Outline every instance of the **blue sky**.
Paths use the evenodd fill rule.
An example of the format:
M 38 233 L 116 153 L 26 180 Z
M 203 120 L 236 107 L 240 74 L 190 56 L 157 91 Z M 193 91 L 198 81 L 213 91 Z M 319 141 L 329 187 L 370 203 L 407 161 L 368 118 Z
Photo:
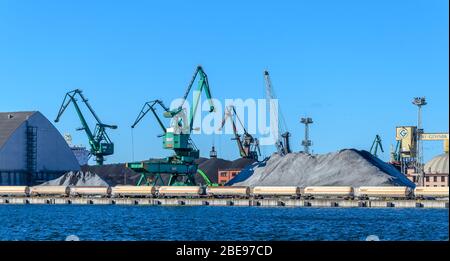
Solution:
M 400 125 L 416 125 L 416 108 L 410 103 L 414 96 L 425 96 L 429 103 L 424 109 L 424 129 L 430 132 L 447 132 L 449 123 L 448 30 L 448 0 L 417 1 L 349 1 L 221 1 L 107 1 L 15 1 L 1 0 L 0 8 L 0 111 L 39 110 L 51 120 L 55 118 L 65 92 L 77 88 L 82 89 L 104 122 L 119 125 L 119 129 L 109 133 L 116 146 L 116 154 L 108 158 L 108 162 L 124 162 L 132 160 L 131 132 L 130 127 L 144 102 L 158 98 L 168 102 L 181 96 L 197 64 L 203 65 L 209 78 L 213 96 L 218 99 L 233 98 L 264 98 L 263 69 L 269 69 L 275 89 L 292 137 L 293 149 L 299 151 L 304 128 L 299 123 L 300 117 L 308 115 L 316 122 L 310 127 L 314 153 L 324 153 L 346 148 L 369 149 L 376 133 L 381 135 L 386 152 L 380 156 L 387 161 L 389 157 L 389 146 L 395 142 L 395 126 Z M 134 156 L 136 160 L 169 155 L 169 151 L 162 150 L 161 140 L 155 136 L 161 132 L 150 114 L 134 132 Z M 203 156 L 207 155 L 214 139 L 221 158 L 238 158 L 238 150 L 228 136 L 207 136 L 195 135 L 194 139 Z M 73 130 L 80 125 L 73 109 L 69 109 L 56 126 L 63 133 L 71 132 L 76 143 L 87 144 L 85 136 Z M 427 142 L 424 146 L 426 160 L 442 152 L 442 142 Z M 268 147 L 262 150 L 268 155 L 274 148 Z

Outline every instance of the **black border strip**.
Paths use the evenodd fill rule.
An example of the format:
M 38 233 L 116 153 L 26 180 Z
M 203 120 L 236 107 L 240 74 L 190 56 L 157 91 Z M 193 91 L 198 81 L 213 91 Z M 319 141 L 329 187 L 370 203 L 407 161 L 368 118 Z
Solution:
M 224 247 L 229 247 L 233 250 L 237 246 L 270 246 L 271 254 L 267 256 L 254 254 L 254 258 L 269 259 L 283 257 L 312 257 L 316 258 L 329 257 L 335 258 L 340 257 L 365 258 L 395 257 L 408 258 L 417 258 L 421 256 L 431 257 L 448 253 L 450 245 L 448 241 L 430 242 L 405 241 L 351 242 L 315 242 L 259 241 L 255 242 L 243 241 L 230 242 L 206 241 L 180 241 L 162 242 L 158 241 L 140 242 L 91 242 L 87 241 L 71 242 L 25 242 L 21 241 L 15 242 L 5 241 L 0 243 L 0 254 L 5 257 L 9 254 L 15 257 L 52 258 L 108 257 L 133 259 L 138 258 L 148 260 L 156 257 L 167 258 L 193 258 L 201 260 L 206 260 L 201 256 L 177 256 L 177 251 L 184 247 L 203 248 L 212 248 L 207 259 L 226 258 L 250 258 L 249 256 L 239 255 L 222 256 L 220 253 Z M 263 248 L 259 248 L 260 254 L 264 252 Z M 213 249 L 218 252 L 213 254 Z

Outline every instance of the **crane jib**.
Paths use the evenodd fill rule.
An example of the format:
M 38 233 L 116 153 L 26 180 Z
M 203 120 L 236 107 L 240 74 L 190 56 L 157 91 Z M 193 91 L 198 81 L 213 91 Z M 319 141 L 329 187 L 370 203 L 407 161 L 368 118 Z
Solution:
M 82 126 L 79 130 L 84 130 L 88 138 L 88 141 L 91 148 L 91 154 L 96 156 L 96 161 L 98 165 L 103 165 L 104 160 L 104 156 L 112 155 L 114 152 L 114 145 L 106 132 L 106 128 L 113 129 L 117 129 L 117 125 L 111 125 L 102 123 L 84 95 L 83 95 L 81 90 L 77 89 L 66 93 L 55 122 L 59 122 L 59 120 L 62 115 L 66 110 L 71 102 L 74 106 Z M 93 132 L 89 127 L 86 120 L 76 99 L 76 95 L 78 95 L 86 106 L 96 121 L 95 128 Z

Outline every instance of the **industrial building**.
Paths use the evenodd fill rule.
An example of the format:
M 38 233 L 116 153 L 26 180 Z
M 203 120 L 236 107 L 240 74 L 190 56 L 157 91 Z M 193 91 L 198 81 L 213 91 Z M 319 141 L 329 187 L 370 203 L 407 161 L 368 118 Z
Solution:
M 218 184 L 223 185 L 224 185 L 231 180 L 240 173 L 242 169 L 222 169 L 218 171 Z
M 434 187 L 449 187 L 449 165 L 448 161 L 449 149 L 449 133 L 439 132 L 441 133 L 425 133 L 421 127 L 415 126 L 398 126 L 396 129 L 396 137 L 397 143 L 394 150 L 391 151 L 391 158 L 390 163 L 399 169 L 410 180 L 419 186 Z M 423 155 L 423 141 L 443 141 L 443 154 L 436 156 L 428 162 L 424 164 L 422 163 Z
M 424 165 L 424 182 L 423 186 L 428 187 L 449 187 L 449 153 L 444 153 L 433 158 Z M 419 181 L 420 175 L 413 170 L 415 169 L 408 169 L 406 176 L 417 185 L 419 185 Z
M 425 174 L 425 186 L 430 187 L 442 187 L 449 186 L 449 153 L 445 153 L 435 157 L 426 163 L 424 168 Z
M 412 102 L 418 109 L 418 113 L 417 126 L 398 126 L 396 129 L 396 138 L 397 144 L 391 152 L 391 158 L 390 163 L 399 169 L 409 179 L 419 186 L 434 187 L 448 187 L 449 183 L 448 177 L 449 169 L 448 161 L 449 147 L 449 132 L 429 133 L 425 132 L 422 126 L 422 107 L 428 104 L 425 97 L 415 97 Z M 437 156 L 425 164 L 423 162 L 424 151 L 423 144 L 424 141 L 443 141 L 443 154 Z
M 56 178 L 66 172 L 71 171 L 80 171 L 80 166 L 74 154 L 63 137 L 47 118 L 38 111 L 30 111 L 28 112 L 4 112 L 0 113 L 0 185 L 29 185 L 38 184 Z

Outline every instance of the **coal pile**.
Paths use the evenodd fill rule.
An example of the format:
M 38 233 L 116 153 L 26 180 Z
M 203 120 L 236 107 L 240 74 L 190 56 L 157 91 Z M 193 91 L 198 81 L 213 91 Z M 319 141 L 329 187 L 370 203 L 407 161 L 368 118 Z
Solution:
M 243 169 L 252 164 L 256 162 L 256 160 L 252 159 L 244 158 L 240 158 L 238 159 L 233 161 L 229 167 L 231 169 Z
M 209 158 L 205 158 L 201 157 L 195 160 L 196 165 L 197 164 L 199 165 L 203 163 L 204 163 L 204 162 L 209 160 Z
M 205 158 L 201 158 L 197 160 L 199 161 L 198 169 L 202 170 L 208 177 L 212 183 L 217 183 L 218 179 L 217 175 L 218 171 L 218 169 L 228 169 L 232 162 L 230 161 L 218 158 L 212 158 L 204 160 L 201 160 Z M 203 178 L 198 174 L 195 175 L 195 180 L 197 184 L 205 184 L 205 182 Z
M 198 168 L 204 172 L 213 183 L 218 183 L 218 171 L 219 169 L 223 170 L 228 169 L 242 169 L 256 161 L 251 159 L 240 158 L 234 161 L 230 161 L 218 158 L 212 158 L 208 159 L 204 158 L 200 158 L 195 162 L 199 164 Z M 196 174 L 195 179 L 198 184 L 206 184 L 202 177 L 198 174 Z
M 227 185 L 244 186 L 255 186 L 259 185 L 272 186 L 351 186 L 355 187 L 364 186 L 404 186 L 415 187 L 415 185 L 394 167 L 375 157 L 367 151 L 352 149 L 345 149 L 337 152 L 320 155 L 313 155 L 302 153 L 292 153 L 282 157 L 277 154 L 272 155 L 269 159 L 248 166 Z
M 106 164 L 108 165 L 97 166 L 99 165 L 94 166 L 90 166 L 86 165 L 81 167 L 82 172 L 91 172 L 96 174 L 111 186 L 122 185 L 136 185 L 141 175 L 130 169 L 125 167 L 125 164 Z
M 55 186 L 108 186 L 108 183 L 106 182 L 100 177 L 96 174 L 91 172 L 83 172 L 81 171 L 75 172 L 72 171 L 67 173 L 56 179 L 48 181 L 40 185 Z
M 136 185 L 140 178 L 140 174 L 137 173 L 130 169 L 125 167 L 125 164 L 107 164 L 109 165 L 95 166 L 90 166 L 86 165 L 81 167 L 81 171 L 77 172 L 69 172 L 65 174 L 57 179 L 47 182 L 41 185 L 55 185 L 78 186 L 105 186 L 128 185 Z M 255 161 L 241 158 L 234 161 L 230 161 L 217 158 L 200 158 L 196 160 L 198 167 L 204 172 L 213 183 L 217 183 L 218 179 L 217 175 L 219 169 L 242 169 Z M 203 178 L 198 174 L 195 175 L 195 180 L 197 184 L 206 184 Z M 169 175 L 161 175 L 164 184 L 167 184 Z M 162 185 L 160 181 L 158 181 L 158 185 Z

